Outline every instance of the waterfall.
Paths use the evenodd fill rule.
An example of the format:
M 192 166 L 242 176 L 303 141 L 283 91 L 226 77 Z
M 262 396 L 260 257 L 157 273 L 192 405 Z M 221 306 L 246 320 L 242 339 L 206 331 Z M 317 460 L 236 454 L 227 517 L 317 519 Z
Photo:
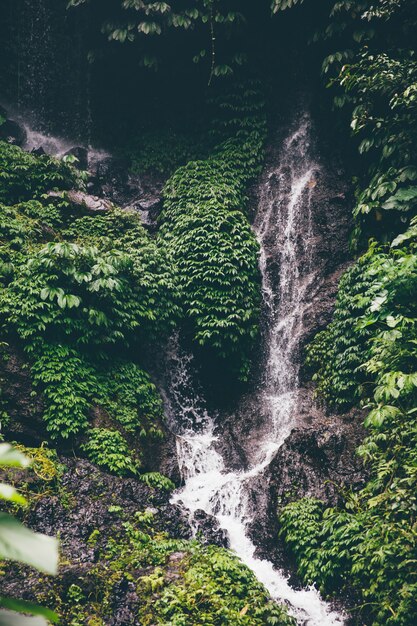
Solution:
M 268 319 L 265 343 L 264 377 L 255 398 L 260 411 L 268 416 L 267 426 L 257 439 L 257 449 L 253 451 L 250 467 L 240 471 L 227 471 L 225 460 L 216 448 L 216 416 L 208 414 L 202 394 L 195 385 L 192 356 L 181 351 L 175 339 L 171 351 L 171 376 L 169 396 L 169 413 L 176 424 L 178 461 L 185 486 L 174 493 L 172 500 L 189 511 L 191 521 L 196 510 L 201 509 L 216 518 L 221 528 L 227 532 L 230 546 L 266 587 L 274 599 L 286 603 L 299 624 L 314 626 L 335 626 L 344 624 L 344 618 L 321 599 L 315 588 L 296 590 L 291 587 L 285 574 L 270 563 L 255 556 L 256 548 L 249 536 L 248 527 L 254 516 L 249 498 L 251 481 L 263 473 L 296 424 L 299 389 L 300 344 L 303 333 L 303 319 L 317 279 L 314 254 L 314 219 L 311 200 L 319 168 L 313 157 L 311 121 L 307 114 L 302 114 L 282 145 L 275 168 L 267 172 L 261 184 L 259 204 L 254 226 L 261 248 L 260 265 L 263 282 L 263 291 Z
M 43 133 L 55 133 L 88 143 L 91 130 L 90 109 L 90 69 L 87 56 L 88 30 L 87 13 L 67 10 L 68 0 L 5 0 L 8 19 L 5 30 L 4 53 L 7 57 L 3 67 L 0 63 L 0 80 L 1 96 L 7 109 L 13 112 L 14 116 L 23 119 L 36 131 Z

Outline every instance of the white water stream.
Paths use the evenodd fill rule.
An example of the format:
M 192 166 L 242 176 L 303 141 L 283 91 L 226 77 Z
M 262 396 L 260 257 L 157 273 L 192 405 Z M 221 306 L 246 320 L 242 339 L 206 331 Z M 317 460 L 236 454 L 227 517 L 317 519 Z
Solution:
M 261 248 L 260 268 L 262 273 L 264 298 L 268 309 L 268 326 L 264 369 L 265 375 L 258 396 L 260 409 L 269 416 L 267 432 L 259 436 L 251 467 L 245 471 L 227 471 L 225 461 L 216 448 L 215 419 L 207 413 L 203 400 L 193 388 L 191 377 L 192 357 L 181 352 L 177 344 L 172 347 L 174 370 L 171 382 L 171 409 L 183 429 L 177 437 L 177 451 L 184 487 L 173 494 L 172 501 L 183 506 L 192 514 L 199 509 L 215 517 L 221 528 L 228 533 L 230 546 L 266 587 L 273 598 L 286 603 L 299 624 L 311 626 L 341 626 L 345 619 L 321 599 L 315 588 L 293 590 L 284 573 L 274 568 L 271 562 L 256 558 L 254 545 L 248 534 L 248 526 L 253 518 L 249 500 L 249 485 L 252 479 L 262 474 L 290 433 L 296 422 L 299 383 L 298 378 L 299 347 L 303 331 L 303 316 L 308 305 L 309 293 L 317 277 L 314 266 L 313 218 L 311 208 L 311 198 L 316 182 L 316 175 L 319 169 L 312 156 L 310 119 L 304 114 L 298 121 L 296 130 L 289 135 L 283 143 L 276 168 L 268 172 L 262 184 L 258 211 L 254 226 Z M 274 276 L 273 265 L 279 267 L 278 276 Z

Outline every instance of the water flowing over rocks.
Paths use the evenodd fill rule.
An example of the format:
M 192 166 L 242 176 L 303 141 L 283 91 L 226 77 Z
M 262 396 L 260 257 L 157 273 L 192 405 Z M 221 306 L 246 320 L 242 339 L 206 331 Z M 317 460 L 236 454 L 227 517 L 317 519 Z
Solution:
M 350 209 L 349 189 L 342 171 L 330 150 L 319 147 L 310 115 L 302 112 L 296 115 L 287 135 L 282 131 L 271 137 L 265 169 L 257 188 L 254 228 L 261 246 L 260 260 L 264 306 L 261 343 L 253 381 L 234 407 L 212 409 L 212 401 L 207 403 L 204 386 L 199 383 L 195 358 L 181 343 L 181 337 L 173 337 L 167 357 L 168 376 L 163 390 L 166 398 L 167 420 L 165 442 L 149 450 L 144 464 L 150 471 L 160 471 L 182 486 L 170 499 L 159 492 L 155 502 L 162 530 L 184 539 L 198 532 L 204 542 L 232 547 L 276 599 L 287 604 L 301 626 L 339 626 L 345 623 L 344 614 L 323 601 L 315 589 L 301 589 L 289 574 L 290 563 L 278 539 L 277 509 L 287 502 L 308 494 L 334 504 L 342 487 L 362 485 L 364 473 L 353 452 L 362 436 L 360 415 L 331 416 L 314 400 L 312 387 L 302 366 L 304 348 L 309 339 L 330 321 L 339 277 L 350 260 L 347 247 Z M 91 529 L 97 528 L 105 541 L 112 535 L 107 510 L 110 501 L 91 498 L 97 493 L 117 493 L 123 508 L 148 506 L 149 489 L 132 479 L 118 479 L 93 469 L 85 460 L 66 461 L 65 487 L 73 494 L 81 494 L 69 518 L 54 498 L 42 500 L 31 514 L 31 526 L 45 532 L 63 531 L 64 549 L 79 556 L 62 574 L 77 580 L 89 563 L 94 562 L 94 550 L 85 546 Z M 91 211 L 109 210 L 112 204 L 140 212 L 144 223 L 153 231 L 162 205 L 160 180 L 130 173 L 125 162 L 102 151 L 88 149 L 86 162 L 89 174 L 88 193 L 66 192 L 71 201 Z M 33 430 L 26 428 L 31 384 L 23 372 L 21 358 L 13 353 L 6 376 L 17 375 L 11 392 L 16 396 L 16 414 L 23 410 L 14 432 L 21 440 L 34 445 L 42 442 L 42 425 L 38 430 L 40 405 L 32 416 Z M 74 154 L 75 146 L 27 128 L 26 149 L 39 150 L 58 156 Z M 114 626 L 132 623 L 136 596 L 128 585 L 115 596 Z M 14 580 L 10 582 L 10 593 L 20 584 Z M 95 407 L 96 416 L 100 425 L 100 407 Z
M 88 593 L 95 594 L 95 589 L 84 589 L 89 570 L 94 566 L 100 566 L 100 554 L 114 534 L 115 529 L 121 522 L 115 512 L 120 509 L 126 519 L 133 518 L 136 512 L 150 510 L 154 513 L 157 530 L 170 533 L 173 538 L 190 539 L 191 533 L 187 518 L 180 508 L 170 505 L 168 493 L 152 489 L 135 479 L 117 478 L 100 471 L 92 464 L 82 459 L 60 458 L 66 469 L 60 483 L 60 493 L 46 494 L 33 505 L 26 523 L 37 531 L 52 535 L 60 534 L 62 556 L 59 580 L 67 590 L 72 585 L 79 585 Z M 136 613 L 138 598 L 134 585 L 124 578 L 112 587 L 110 602 L 113 614 L 107 626 L 123 626 L 137 624 Z M 32 569 L 14 567 L 2 580 L 2 593 L 33 601 L 32 589 L 39 589 L 39 574 Z M 168 570 L 174 575 L 177 569 L 174 554 Z M 39 482 L 39 490 L 46 487 L 34 475 L 31 482 Z M 108 568 L 108 562 L 102 562 L 102 568 Z M 136 576 L 145 575 L 145 571 L 138 571 Z M 28 476 L 22 473 L 22 480 L 28 480 Z M 210 522 L 206 521 L 206 529 L 210 529 Z
M 271 545 L 278 546 L 277 529 L 278 482 L 288 498 L 296 498 L 294 479 L 304 480 L 300 495 L 307 493 L 328 497 L 327 477 L 331 475 L 335 483 L 350 484 L 351 478 L 346 466 L 335 461 L 334 451 L 342 452 L 342 458 L 351 457 L 356 440 L 351 438 L 352 423 L 333 416 L 328 418 L 313 399 L 312 390 L 303 384 L 301 365 L 306 340 L 330 320 L 339 274 L 348 261 L 349 197 L 342 170 L 334 164 L 320 159 L 313 124 L 309 113 L 296 114 L 287 136 L 280 133 L 271 146 L 265 171 L 259 183 L 258 206 L 254 221 L 254 228 L 261 246 L 260 262 L 264 303 L 263 339 L 258 373 L 251 389 L 232 410 L 211 411 L 207 408 L 203 392 L 197 390 L 191 356 L 178 345 L 174 346 L 177 362 L 168 384 L 168 411 L 174 430 L 176 424 L 178 456 L 184 487 L 173 496 L 172 502 L 183 506 L 194 515 L 194 526 L 198 529 L 195 513 L 202 509 L 214 516 L 228 535 L 231 546 L 276 599 L 286 602 L 299 623 L 311 626 L 334 626 L 345 622 L 344 616 L 322 601 L 315 590 L 294 588 L 284 571 L 285 561 L 280 550 L 270 551 Z M 298 453 L 294 464 L 286 466 L 294 447 Z M 315 461 L 323 464 L 315 476 Z M 359 482 L 361 473 L 358 468 L 356 476 Z

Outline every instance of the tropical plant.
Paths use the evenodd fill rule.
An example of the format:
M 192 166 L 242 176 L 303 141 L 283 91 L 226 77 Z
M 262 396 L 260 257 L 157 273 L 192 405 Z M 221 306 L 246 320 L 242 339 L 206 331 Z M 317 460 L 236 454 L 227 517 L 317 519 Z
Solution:
M 104 428 L 92 428 L 87 431 L 88 440 L 82 446 L 83 451 L 87 453 L 89 458 L 97 465 L 104 468 L 113 473 L 120 476 L 131 475 L 137 474 L 138 470 L 138 462 L 132 458 L 131 453 L 122 434 L 117 431 Z

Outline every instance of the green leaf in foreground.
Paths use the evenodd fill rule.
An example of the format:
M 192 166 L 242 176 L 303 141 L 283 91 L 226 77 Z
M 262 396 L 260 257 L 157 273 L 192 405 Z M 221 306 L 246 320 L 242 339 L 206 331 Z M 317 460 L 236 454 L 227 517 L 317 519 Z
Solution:
M 10 610 L 46 618 L 50 623 L 57 623 L 59 619 L 58 615 L 49 609 L 30 602 L 8 598 L 0 597 L 0 607 Z M 33 624 L 46 622 L 38 620 L 32 620 L 27 623 Z M 4 611 L 0 611 L 0 616 L 4 613 Z M 0 624 L 2 623 L 0 617 Z
M 0 554 L 1 558 L 15 560 L 19 561 L 34 567 L 48 574 L 56 574 L 58 566 L 58 543 L 56 539 L 42 534 L 36 533 L 28 529 L 17 520 L 11 516 L 5 513 L 0 513 Z
M 6 443 L 0 443 L 0 466 L 17 467 L 22 468 L 27 468 L 30 464 L 30 460 L 17 450 L 13 448 L 10 444 Z
M 42 617 L 38 616 L 25 616 L 9 611 L 4 610 L 0 610 L 0 626 L 48 626 L 48 622 Z

